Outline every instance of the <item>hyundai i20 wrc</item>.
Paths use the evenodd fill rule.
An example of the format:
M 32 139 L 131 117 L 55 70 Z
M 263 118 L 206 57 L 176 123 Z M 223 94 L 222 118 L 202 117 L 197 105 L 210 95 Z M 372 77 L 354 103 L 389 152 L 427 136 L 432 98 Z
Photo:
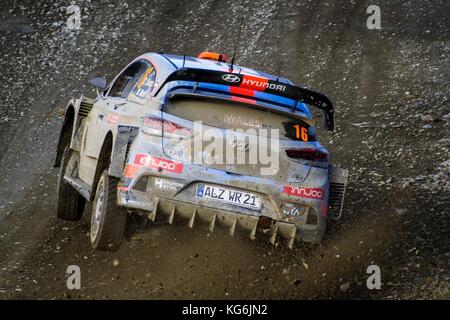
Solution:
M 316 140 L 316 124 L 309 107 L 315 107 L 322 111 L 325 129 L 334 131 L 334 110 L 331 101 L 324 95 L 295 85 L 287 79 L 227 63 L 226 55 L 203 51 L 198 57 L 153 53 L 144 54 L 132 61 L 107 86 L 104 77 L 90 80 L 97 89 L 98 96 L 94 100 L 83 96 L 68 102 L 57 148 L 55 166 L 60 168 L 57 191 L 57 215 L 60 219 L 76 221 L 80 219 L 87 201 L 92 203 L 90 242 L 93 247 L 100 250 L 114 250 L 120 246 L 129 214 L 137 214 L 154 221 L 158 217 L 172 223 L 176 221 L 185 223 L 191 228 L 195 225 L 206 225 L 211 231 L 218 226 L 225 227 L 231 235 L 240 230 L 247 232 L 251 240 L 263 235 L 273 244 L 284 241 L 291 248 L 297 240 L 318 244 L 324 236 L 328 219 L 338 219 L 341 214 L 348 172 L 331 164 L 329 152 Z

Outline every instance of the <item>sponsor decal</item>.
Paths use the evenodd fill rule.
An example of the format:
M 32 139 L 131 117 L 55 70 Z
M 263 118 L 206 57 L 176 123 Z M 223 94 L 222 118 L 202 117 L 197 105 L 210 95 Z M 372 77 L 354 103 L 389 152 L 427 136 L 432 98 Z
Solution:
M 287 185 L 289 186 L 284 186 L 284 188 L 283 192 L 289 195 L 294 196 L 305 198 L 316 199 L 323 199 L 324 193 L 323 189 L 319 188 L 306 188 L 291 186 Z
M 241 80 L 239 76 L 232 74 L 224 74 L 222 77 L 223 80 L 227 82 L 233 83 L 237 83 Z
M 184 185 L 184 184 L 177 182 L 165 179 L 157 178 L 155 178 L 155 182 L 154 183 L 157 188 L 165 190 L 177 191 L 183 187 Z
M 225 123 L 234 124 L 241 126 L 260 128 L 262 127 L 262 122 L 259 120 L 251 118 L 242 117 L 238 115 L 230 114 L 225 114 L 224 117 L 224 121 Z
M 118 114 L 112 113 L 113 114 L 109 114 L 108 117 L 107 122 L 111 124 L 118 124 L 120 116 Z
M 144 73 L 136 85 L 133 91 L 134 95 L 135 95 L 139 98 L 144 99 L 148 99 L 149 95 L 153 89 L 155 82 L 156 74 L 153 67 L 149 67 Z
M 286 90 L 286 86 L 276 83 L 269 82 L 269 80 L 267 79 L 253 76 L 245 75 L 240 86 L 242 88 L 250 89 L 259 91 L 263 91 L 267 89 L 283 92 Z
M 286 215 L 290 216 L 294 216 L 296 217 L 302 215 L 303 212 L 296 206 L 292 204 L 285 204 L 282 209 L 283 213 Z
M 168 171 L 176 173 L 181 173 L 183 170 L 183 163 L 175 162 L 170 160 L 152 156 L 151 155 L 139 153 L 135 155 L 134 163 L 135 165 L 147 167 L 155 169 Z

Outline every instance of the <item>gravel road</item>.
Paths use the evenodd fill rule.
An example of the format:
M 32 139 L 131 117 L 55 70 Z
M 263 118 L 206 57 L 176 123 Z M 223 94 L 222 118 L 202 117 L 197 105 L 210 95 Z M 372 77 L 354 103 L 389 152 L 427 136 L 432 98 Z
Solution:
M 0 1 L 0 299 L 100 299 L 104 298 L 149 299 L 209 298 L 214 299 L 450 299 L 450 2 L 446 0 L 376 1 L 381 9 L 381 30 L 369 30 L 366 25 L 368 1 L 311 0 L 307 1 L 218 1 L 214 0 L 162 1 L 28 0 L 30 1 Z M 291 251 L 281 246 L 272 246 L 263 239 L 252 242 L 241 236 L 229 237 L 224 229 L 211 233 L 205 228 L 190 229 L 181 224 L 150 223 L 144 228 L 130 223 L 125 244 L 115 253 L 95 252 L 90 248 L 88 238 L 90 206 L 80 223 L 57 221 L 54 210 L 57 169 L 51 168 L 65 106 L 71 96 L 96 96 L 88 81 L 91 77 L 103 75 L 110 79 L 132 59 L 145 52 L 156 51 L 194 55 L 206 49 L 231 54 L 241 17 L 245 20 L 237 60 L 238 64 L 285 76 L 297 83 L 327 94 L 336 105 L 336 133 L 320 132 L 320 141 L 331 150 L 334 162 L 350 170 L 350 182 L 342 220 L 333 224 L 319 248 L 300 246 Z M 79 265 L 82 273 L 82 289 L 70 291 L 66 286 L 66 270 L 69 265 Z M 81 7 L 81 30 L 67 30 L 66 7 L 72 3 Z M 373 263 L 381 267 L 382 285 L 381 290 L 367 290 L 367 267 Z

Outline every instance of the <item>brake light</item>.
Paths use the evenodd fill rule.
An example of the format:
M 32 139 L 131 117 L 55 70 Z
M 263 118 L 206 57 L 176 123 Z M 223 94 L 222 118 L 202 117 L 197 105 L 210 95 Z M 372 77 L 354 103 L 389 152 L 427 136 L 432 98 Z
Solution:
M 188 128 L 182 126 L 176 123 L 169 121 L 156 117 L 151 116 L 143 118 L 142 126 L 141 128 L 143 133 L 150 135 L 157 136 L 162 136 L 163 134 L 167 137 L 177 137 L 184 138 L 192 136 L 192 131 Z
M 328 162 L 329 160 L 329 154 L 326 152 L 322 151 L 318 149 L 306 148 L 302 149 L 291 149 L 285 150 L 286 153 L 288 157 L 296 159 L 301 159 L 316 162 Z

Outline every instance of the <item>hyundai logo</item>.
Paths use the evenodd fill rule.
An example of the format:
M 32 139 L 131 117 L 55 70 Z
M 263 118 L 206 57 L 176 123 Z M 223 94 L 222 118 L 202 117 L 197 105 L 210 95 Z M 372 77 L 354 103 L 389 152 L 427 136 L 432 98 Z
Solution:
M 239 76 L 232 74 L 224 74 L 222 77 L 223 80 L 227 82 L 234 83 L 240 82 L 240 80 L 241 80 Z

